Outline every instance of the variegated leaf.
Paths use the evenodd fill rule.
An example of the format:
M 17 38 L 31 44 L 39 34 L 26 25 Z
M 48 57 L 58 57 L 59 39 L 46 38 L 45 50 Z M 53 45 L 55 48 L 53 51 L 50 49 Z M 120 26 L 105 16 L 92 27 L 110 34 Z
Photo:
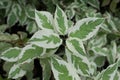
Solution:
M 85 55 L 86 52 L 85 51 L 83 44 L 83 42 L 77 39 L 72 38 L 68 38 L 66 41 L 67 48 L 71 51 L 71 52 L 80 54 Z
M 28 18 L 29 16 L 29 18 L 34 20 L 35 18 L 35 7 L 30 5 L 26 5 L 28 6 L 25 6 L 25 11 Z
M 30 34 L 35 33 L 38 29 L 37 25 L 36 25 L 35 21 L 32 21 L 28 22 L 28 24 L 26 28 L 27 32 L 28 30 Z
M 29 41 L 29 43 L 34 44 L 41 47 L 46 48 L 54 48 L 58 47 L 62 44 L 62 40 L 60 39 L 58 34 L 55 33 L 51 30 L 40 30 L 36 32 Z
M 68 63 L 72 65 L 73 67 L 74 65 L 75 70 L 76 68 L 77 73 L 83 76 L 89 76 L 92 72 L 93 74 L 93 71 L 91 67 L 91 65 L 89 61 L 86 56 L 84 56 L 78 53 L 72 53 L 70 50 L 66 49 L 66 55 Z M 90 68 L 91 68 L 91 69 L 90 70 Z
M 16 62 L 19 58 L 19 54 L 20 56 L 21 49 L 17 47 L 13 47 L 15 48 L 10 48 L 2 53 L 0 56 L 0 58 L 6 61 L 11 62 Z
M 15 24 L 18 20 L 16 14 L 15 15 L 14 11 L 11 11 L 8 16 L 7 20 L 7 24 L 11 27 L 11 26 L 15 25 Z
M 61 59 L 57 59 L 55 56 L 51 58 L 51 63 L 52 71 L 54 75 L 55 80 L 82 80 L 80 78 L 73 67 L 68 63 Z
M 53 29 L 53 17 L 51 13 L 44 11 L 39 11 L 35 10 L 35 20 L 37 24 L 40 29 Z
M 102 56 L 108 56 L 106 55 L 110 53 L 109 52 L 107 48 L 94 47 L 93 46 L 92 50 L 94 53 Z
M 46 49 L 46 52 L 42 54 L 41 53 L 41 58 L 45 58 L 50 57 L 59 49 L 57 48 L 54 48 L 50 49 Z
M 24 47 L 21 52 L 19 57 L 19 61 L 18 61 L 20 64 L 29 63 L 34 59 L 41 56 L 41 55 L 45 53 L 45 49 L 44 49 L 41 47 L 40 47 L 33 45 L 28 45 Z
M 110 47 L 109 45 L 110 49 L 109 47 L 109 53 L 107 54 L 107 58 L 110 64 L 112 64 L 116 61 L 117 55 L 117 45 L 115 41 L 112 41 Z
M 42 67 L 43 75 L 43 79 L 41 80 L 50 80 L 51 74 L 51 69 L 50 64 L 47 58 L 43 58 L 45 59 L 40 59 L 40 63 Z
M 115 79 L 117 72 L 118 65 L 119 64 L 115 63 L 109 66 L 104 70 L 96 76 L 95 80 L 115 80 Z
M 72 29 L 71 27 L 71 31 L 69 33 L 70 38 L 71 37 L 78 38 L 84 41 L 84 40 L 88 40 L 89 39 L 96 34 L 104 20 L 105 19 L 99 18 L 84 18 L 86 19 L 79 20 L 75 25 Z
M 57 7 L 55 13 L 54 21 L 55 23 L 55 28 L 60 35 L 65 35 L 67 32 L 68 26 L 68 22 L 67 17 L 63 10 L 58 6 Z
M 25 75 L 26 73 L 26 71 L 22 70 L 19 65 L 15 64 L 14 64 L 11 69 L 10 69 L 8 78 L 16 79 Z

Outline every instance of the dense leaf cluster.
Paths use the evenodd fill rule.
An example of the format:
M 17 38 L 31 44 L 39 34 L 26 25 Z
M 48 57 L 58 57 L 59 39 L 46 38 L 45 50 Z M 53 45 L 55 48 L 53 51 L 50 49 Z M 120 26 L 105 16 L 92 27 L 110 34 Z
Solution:
M 7 80 L 7 78 L 10 80 L 14 79 L 17 80 L 74 80 L 120 80 L 120 34 L 120 15 L 119 17 L 120 10 L 119 6 L 120 2 L 119 0 L 1 0 L 0 3 L 0 80 Z

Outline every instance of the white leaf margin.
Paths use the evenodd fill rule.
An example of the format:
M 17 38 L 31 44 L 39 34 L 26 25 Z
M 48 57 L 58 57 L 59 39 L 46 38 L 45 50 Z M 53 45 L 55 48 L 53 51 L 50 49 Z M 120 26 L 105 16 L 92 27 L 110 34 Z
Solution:
M 83 73 L 81 70 L 75 68 L 74 65 L 74 63 L 72 63 L 71 56 L 73 55 L 79 57 L 81 60 L 82 58 L 82 62 L 87 64 L 89 69 L 87 72 L 90 74 L 93 74 L 94 72 L 92 68 L 91 70 L 91 67 L 92 61 L 91 64 L 87 57 L 84 56 L 78 53 L 74 53 L 72 54 L 70 50 L 68 49 L 66 49 L 66 54 L 65 54 L 67 58 L 68 63 L 72 65 L 70 66 L 73 66 L 75 70 L 76 69 L 76 71 L 79 75 L 80 74 L 84 76 L 88 76 L 87 77 L 89 76 L 84 74 Z
M 20 69 L 20 68 L 19 64 L 14 64 L 12 68 L 10 69 L 8 78 L 16 79 L 25 75 L 26 73 L 27 72 L 21 69 L 19 73 L 17 74 L 13 77 L 11 76 L 12 72 L 13 72 L 17 69 Z
M 31 40 L 35 38 L 41 39 L 43 36 L 47 36 L 47 37 L 51 35 L 58 37 L 60 40 L 60 42 L 56 44 L 54 44 L 51 42 L 48 44 L 46 44 L 46 41 L 32 42 L 28 42 L 28 43 L 36 45 L 40 47 L 47 48 L 54 48 L 58 47 L 62 44 L 62 40 L 60 39 L 58 34 L 55 33 L 51 30 L 40 30 L 38 31 L 34 34 L 30 40 Z
M 0 56 L 0 58 L 6 61 L 12 62 L 16 62 L 19 58 L 20 53 L 17 57 L 13 58 L 9 58 Z M 19 50 L 21 50 L 21 48 L 15 47 L 11 48 L 10 48 L 3 52 L 1 55 L 3 55 L 7 52 L 14 49 Z
M 72 76 L 73 80 L 81 80 L 77 73 L 76 74 L 76 70 L 68 63 L 62 60 L 55 58 L 54 59 L 61 65 L 65 65 L 69 72 L 67 73 L 71 73 L 68 75 Z M 51 58 L 51 62 L 50 62 L 53 73 L 55 73 L 54 76 L 56 80 L 60 80 L 58 76 L 59 76 L 59 72 L 55 69 L 53 63 L 54 63 L 52 59 Z M 61 73 L 60 72 L 60 74 L 61 74 Z
M 83 26 L 84 23 L 88 24 L 90 21 L 94 21 L 98 19 L 103 19 L 104 21 L 104 18 L 100 18 L 92 17 L 94 18 L 89 17 L 87 18 L 85 18 L 78 21 L 76 23 L 74 26 L 75 27 L 70 28 L 68 32 L 68 36 L 70 36 L 70 33 L 73 33 L 77 31 L 75 30 L 79 30 L 82 24 Z M 79 39 L 83 41 L 87 40 L 97 33 L 97 32 L 101 26 L 102 23 L 95 28 L 97 29 L 93 29 L 95 30 L 91 32 L 86 36 L 87 37 L 83 39 Z
M 62 13 L 62 17 L 64 17 L 64 23 L 65 29 L 66 27 L 65 33 L 61 33 L 60 29 L 61 29 L 58 24 L 57 19 L 58 15 L 57 17 L 57 10 L 56 8 L 54 19 L 54 23 L 55 27 L 54 25 L 55 30 L 59 33 L 57 34 L 65 35 L 67 33 L 68 29 L 68 22 L 67 17 L 64 11 L 58 6 L 57 7 Z
M 53 24 L 53 17 L 51 13 L 46 11 L 39 11 L 35 10 L 35 20 L 37 24 L 40 29 L 47 29 L 49 28 L 44 28 L 42 25 L 41 19 L 40 21 L 38 14 L 37 16 L 37 12 L 38 13 L 43 15 L 47 17 L 48 21 L 48 23 L 49 21 L 52 26 Z
M 79 53 L 78 53 L 74 47 L 73 45 L 72 47 L 72 43 L 68 42 L 71 40 L 75 40 L 79 42 L 79 44 L 78 44 L 82 49 L 85 54 L 86 52 L 82 41 L 76 38 L 73 38 L 71 37 L 67 39 L 66 42 L 67 48 L 74 53 L 76 53 L 81 54 Z

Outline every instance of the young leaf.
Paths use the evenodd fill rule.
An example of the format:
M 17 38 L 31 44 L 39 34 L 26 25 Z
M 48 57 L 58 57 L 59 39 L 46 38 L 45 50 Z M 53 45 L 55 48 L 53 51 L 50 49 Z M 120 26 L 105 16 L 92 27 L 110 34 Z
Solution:
M 67 48 L 71 51 L 71 52 L 80 54 L 85 55 L 85 50 L 83 44 L 83 42 L 77 39 L 72 38 L 68 38 L 66 41 Z
M 56 57 L 52 57 L 51 59 L 51 63 L 52 71 L 54 75 L 55 80 L 82 80 L 80 78 L 73 67 L 69 64 L 63 60 L 61 59 L 57 59 Z
M 99 29 L 101 24 L 103 23 L 104 19 L 100 18 L 87 18 L 83 19 L 77 22 L 73 28 L 72 27 L 70 33 L 69 31 L 69 36 L 72 37 L 80 39 L 84 41 L 84 40 L 88 40 L 89 39 L 96 34 Z
M 49 30 L 40 30 L 36 32 L 32 37 L 29 42 L 29 43 L 34 44 L 41 47 L 46 48 L 54 48 L 59 47 L 62 43 L 62 41 L 59 37 L 59 35 L 54 33 L 53 31 Z
M 94 72 L 91 72 L 90 71 L 91 65 L 86 56 L 82 56 L 82 55 L 77 53 L 73 53 L 67 49 L 66 50 L 66 55 L 68 63 L 72 65 L 73 67 L 74 65 L 75 70 L 76 68 L 77 73 L 83 76 L 88 76 L 91 75 L 89 74 Z
M 117 72 L 118 64 L 119 63 L 115 63 L 111 65 L 107 67 L 108 68 L 104 70 L 99 74 L 98 74 L 95 80 L 114 80 L 115 77 Z
M 43 11 L 39 11 L 35 10 L 35 20 L 37 24 L 40 29 L 53 29 L 53 17 L 51 13 Z
M 19 65 L 15 64 L 14 64 L 11 69 L 10 69 L 8 78 L 16 79 L 25 75 L 26 73 L 26 71 L 22 70 Z
M 34 59 L 38 57 L 40 57 L 40 55 L 45 53 L 45 49 L 44 49 L 41 47 L 40 47 L 33 45 L 28 45 L 24 47 L 21 52 L 19 58 L 19 63 L 24 64 L 25 63 L 29 63 Z
M 55 13 L 54 21 L 55 23 L 55 28 L 60 35 L 65 35 L 67 32 L 68 26 L 68 22 L 67 17 L 63 10 L 59 7 L 57 6 Z
M 15 48 L 10 48 L 2 53 L 0 56 L 0 58 L 6 61 L 11 62 L 16 62 L 19 58 L 19 54 L 20 56 L 21 49 L 17 47 L 13 47 Z

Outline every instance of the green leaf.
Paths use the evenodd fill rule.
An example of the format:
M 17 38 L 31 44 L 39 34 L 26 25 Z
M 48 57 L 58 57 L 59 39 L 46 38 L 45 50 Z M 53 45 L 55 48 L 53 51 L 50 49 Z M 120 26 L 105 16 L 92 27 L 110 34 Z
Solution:
M 99 47 L 99 48 L 106 45 L 107 41 L 107 37 L 106 39 L 107 35 L 105 34 L 106 35 L 101 35 L 97 34 L 99 35 L 95 36 L 95 38 L 91 39 L 88 44 L 90 47 L 90 48 L 95 47 Z M 100 32 L 99 31 L 99 33 L 100 33 Z
M 92 50 L 94 53 L 102 56 L 108 56 L 106 55 L 110 53 L 109 52 L 107 48 L 94 47 L 93 46 Z
M 96 8 L 99 9 L 99 4 L 100 4 L 98 0 L 86 0 L 87 2 L 87 3 Z
M 101 67 L 105 65 L 105 60 L 107 59 L 103 56 L 97 56 L 94 60 L 94 61 L 97 66 L 97 67 Z
M 117 45 L 115 41 L 112 41 L 110 47 L 109 45 L 110 49 L 109 47 L 109 53 L 107 53 L 107 58 L 110 64 L 112 64 L 116 61 L 117 53 Z
M 29 63 L 34 59 L 41 56 L 41 55 L 45 53 L 45 49 L 44 49 L 41 47 L 40 47 L 33 45 L 28 45 L 24 47 L 21 52 L 19 57 L 19 61 L 18 61 L 20 64 Z
M 41 80 L 50 80 L 51 74 L 51 67 L 49 61 L 48 63 L 48 59 L 44 58 L 46 59 L 40 59 L 40 63 L 42 67 L 43 73 L 43 79 Z
M 118 65 L 119 64 L 115 63 L 111 65 L 110 65 L 104 70 L 100 73 L 99 73 L 95 79 L 96 80 L 115 80 L 116 75 L 117 71 Z
M 35 10 L 35 20 L 37 24 L 40 29 L 52 29 L 53 31 L 53 17 L 51 13 L 44 11 L 39 11 Z
M 85 55 L 86 52 L 85 51 L 83 44 L 83 42 L 77 39 L 72 38 L 68 38 L 66 41 L 67 48 L 71 51 L 71 52 L 80 54 Z
M 9 43 L 4 42 L 0 42 L 0 54 L 4 51 L 10 48 L 11 47 L 13 46 Z
M 21 49 L 17 47 L 13 47 L 15 48 L 10 48 L 2 53 L 0 56 L 0 58 L 6 61 L 11 62 L 16 62 L 19 58 L 19 54 L 20 56 Z
M 3 33 L 8 27 L 9 26 L 5 24 L 1 24 L 3 25 L 0 25 L 0 33 Z
M 103 7 L 109 5 L 110 1 L 111 0 L 103 0 L 102 5 Z
M 55 28 L 57 32 L 61 35 L 65 35 L 67 32 L 68 26 L 68 22 L 67 17 L 63 10 L 59 7 L 57 6 L 55 13 L 54 21 L 55 23 Z
M 54 48 L 59 47 L 62 43 L 62 41 L 59 37 L 59 35 L 50 30 L 40 30 L 36 32 L 29 41 L 29 43 L 34 44 L 41 47 L 48 48 Z
M 77 53 L 72 53 L 70 50 L 66 49 L 66 55 L 68 63 L 72 65 L 72 67 L 73 65 L 79 75 L 86 76 L 88 77 L 88 75 L 89 77 L 92 72 L 93 74 L 93 71 L 90 71 L 92 70 L 90 62 L 89 61 L 86 56 L 82 56 L 81 54 Z M 91 68 L 91 69 L 90 69 L 90 68 Z
M 69 32 L 69 36 L 72 37 L 80 39 L 84 41 L 85 40 L 87 40 L 94 36 L 96 34 L 104 20 L 105 19 L 99 18 L 84 18 L 84 19 L 77 21 L 77 22 L 73 28 L 71 28 L 71 30 Z
M 69 64 L 63 60 L 62 59 L 58 59 L 54 56 L 55 57 L 51 57 L 51 63 L 52 71 L 54 75 L 55 80 L 82 80 L 80 78 L 73 67 Z
M 8 76 L 8 72 L 9 72 L 11 67 L 16 63 L 14 62 L 5 62 L 3 66 L 3 68 L 7 73 Z
M 27 19 L 26 13 L 24 9 L 22 9 L 20 14 L 20 12 L 19 11 L 17 18 L 18 16 L 18 19 L 21 25 L 24 25 Z
M 22 70 L 19 65 L 15 64 L 14 64 L 11 69 L 10 69 L 8 78 L 16 79 L 25 75 L 26 73 L 26 71 Z
M 38 29 L 37 25 L 36 25 L 35 21 L 29 21 L 27 27 L 26 28 L 27 32 L 28 30 L 30 34 L 35 33 Z
M 12 26 L 18 21 L 17 18 L 16 14 L 12 11 L 11 11 L 8 16 L 7 20 L 7 24 L 11 27 Z
M 113 12 L 115 12 L 117 7 L 117 1 L 113 0 L 112 0 L 110 6 L 110 10 Z M 120 0 L 118 0 L 118 1 L 119 1 Z
M 35 17 L 35 8 L 33 6 L 29 5 L 28 4 L 25 8 L 26 12 L 25 10 L 27 16 L 31 19 L 33 19 L 34 21 Z
M 59 48 L 51 48 L 53 49 L 49 48 L 51 49 L 46 49 L 46 52 L 40 56 L 43 58 L 51 57 L 58 49 Z

